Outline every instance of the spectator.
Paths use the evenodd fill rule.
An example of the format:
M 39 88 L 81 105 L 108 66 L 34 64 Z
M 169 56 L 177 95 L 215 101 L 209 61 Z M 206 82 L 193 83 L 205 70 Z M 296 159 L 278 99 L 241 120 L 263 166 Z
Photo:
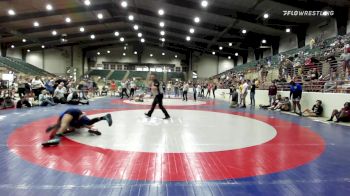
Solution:
M 122 90 L 121 95 L 121 99 L 125 98 L 124 97 L 124 92 L 125 94 L 129 99 L 129 96 L 127 92 L 127 82 L 125 81 L 121 83 Z
M 39 77 L 37 76 L 35 76 L 35 77 L 32 81 L 31 83 L 32 89 L 36 99 L 38 98 L 41 92 L 45 87 L 43 83 Z
M 115 96 L 117 94 L 115 94 L 117 90 L 117 86 L 115 82 L 115 81 L 112 80 L 110 84 L 110 90 L 111 96 Z
M 277 104 L 273 107 L 271 107 L 268 109 L 279 111 L 290 111 L 291 109 L 291 105 L 290 101 L 288 97 L 283 97 L 285 98 L 280 99 Z
M 310 117 L 319 117 L 321 116 L 323 111 L 322 102 L 321 100 L 317 100 L 315 106 L 314 104 L 311 110 L 309 109 L 304 110 L 303 115 L 303 116 Z
M 32 107 L 32 105 L 29 101 L 29 99 L 27 95 L 26 95 L 23 97 L 17 102 L 16 107 L 17 108 L 29 107 L 28 108 Z
M 188 101 L 188 97 L 187 96 L 189 88 L 189 84 L 186 82 L 185 84 L 184 82 L 183 89 L 183 101 Z
M 270 103 L 267 105 L 260 105 L 258 106 L 262 109 L 271 109 L 276 107 L 278 103 L 282 100 L 282 98 L 281 94 L 278 94 L 276 100 L 271 103 Z
M 336 117 L 336 122 L 350 122 L 350 102 L 346 102 L 344 105 L 344 109 L 343 107 L 340 111 L 336 110 L 333 110 L 332 114 L 329 120 L 327 121 L 333 121 L 333 118 Z
M 254 79 L 251 83 L 250 88 L 250 102 L 251 106 L 255 106 L 255 92 L 256 88 L 255 81 Z
M 39 96 L 39 106 L 48 106 L 48 105 L 52 106 L 56 105 L 56 102 L 55 104 L 52 98 L 49 94 L 47 90 L 42 90 L 41 94 Z
M 292 98 L 293 103 L 293 107 L 294 113 L 296 113 L 300 115 L 301 116 L 302 114 L 300 102 L 302 95 L 302 87 L 301 85 L 296 83 L 293 81 L 291 81 L 290 84 L 290 98 Z M 298 107 L 299 111 L 299 113 L 296 112 L 296 107 Z
M 53 99 L 55 103 L 59 103 L 64 104 L 66 103 L 65 94 L 67 93 L 66 88 L 62 85 L 64 84 L 59 84 L 55 91 L 54 92 Z
M 76 105 L 82 104 L 85 105 L 85 104 L 88 105 L 89 105 L 89 101 L 81 99 L 76 91 L 72 92 L 68 95 L 67 100 L 67 104 Z
M 136 85 L 134 81 L 131 81 L 130 84 L 130 97 L 133 98 L 136 90 Z
M 274 101 L 275 103 L 277 93 L 277 89 L 276 82 L 274 81 L 272 81 L 272 84 L 270 86 L 268 91 L 269 101 L 270 107 Z
M 243 81 L 242 90 L 242 108 L 245 108 L 246 106 L 246 97 L 248 93 L 248 90 L 249 86 L 247 80 L 245 80 Z
M 231 108 L 235 108 L 239 106 L 238 103 L 238 92 L 237 92 L 235 87 L 233 87 L 232 90 L 231 100 L 231 104 L 230 106 Z

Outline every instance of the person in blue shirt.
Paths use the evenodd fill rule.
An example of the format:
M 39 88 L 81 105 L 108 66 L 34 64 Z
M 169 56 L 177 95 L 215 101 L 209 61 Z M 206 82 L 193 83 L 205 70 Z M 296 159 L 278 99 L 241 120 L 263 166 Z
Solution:
M 293 81 L 291 81 L 290 84 L 290 98 L 292 99 L 294 112 L 295 113 L 300 114 L 298 115 L 302 116 L 302 112 L 300 102 L 302 95 L 302 86 L 300 84 L 296 83 Z M 299 111 L 299 113 L 296 112 L 296 107 L 298 107 Z

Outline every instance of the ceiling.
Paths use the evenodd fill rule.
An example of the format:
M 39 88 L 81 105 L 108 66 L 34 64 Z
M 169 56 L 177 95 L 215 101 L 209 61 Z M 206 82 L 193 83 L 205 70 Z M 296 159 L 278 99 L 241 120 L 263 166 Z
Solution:
M 223 55 L 232 55 L 238 52 L 245 52 L 249 47 L 256 48 L 262 45 L 261 40 L 265 39 L 268 44 L 278 43 L 280 37 L 286 35 L 286 28 L 290 28 L 292 34 L 304 29 L 316 19 L 313 17 L 291 17 L 283 16 L 283 10 L 313 10 L 334 9 L 338 7 L 350 7 L 350 0 L 335 0 L 331 1 L 321 0 L 215 0 L 207 0 L 208 4 L 205 8 L 201 6 L 202 0 L 127 0 L 127 7 L 120 6 L 123 0 L 90 0 L 90 5 L 85 5 L 85 0 L 1 0 L 0 5 L 0 42 L 8 47 L 14 46 L 32 50 L 40 49 L 43 44 L 45 48 L 72 45 L 79 45 L 86 49 L 94 49 L 118 45 L 131 44 L 156 46 L 183 52 L 190 50 L 205 52 L 215 51 Z M 141 39 L 136 35 L 141 32 L 145 42 L 140 44 Z M 200 17 L 200 23 L 194 23 L 194 17 Z M 157 14 L 159 9 L 164 9 L 164 15 Z M 49 12 L 46 7 L 48 3 L 53 7 Z M 135 16 L 133 21 L 128 19 L 129 14 Z M 270 14 L 268 19 L 262 18 L 265 13 Z M 10 8 L 14 11 L 16 15 L 9 15 Z M 67 16 L 72 20 L 69 24 L 65 21 Z M 39 22 L 38 28 L 33 26 L 33 22 Z M 140 27 L 137 31 L 132 27 L 136 24 Z M 191 27 L 196 31 L 192 34 L 188 31 Z M 98 19 L 98 14 L 103 14 L 103 19 Z M 164 22 L 165 27 L 160 27 L 159 22 Z M 119 37 L 114 35 L 115 30 L 119 32 Z M 80 32 L 80 27 L 84 27 L 85 32 Z M 159 35 L 161 30 L 165 32 L 164 36 Z M 186 36 L 190 36 L 190 41 L 186 41 Z M 125 38 L 124 42 L 119 41 L 121 37 Z M 52 31 L 56 31 L 57 35 L 52 35 Z M 95 39 L 91 39 L 91 34 L 95 35 Z M 243 28 L 248 33 L 242 34 Z M 160 41 L 163 36 L 166 42 Z M 26 42 L 21 41 L 26 38 Z M 223 49 L 219 50 L 220 45 Z

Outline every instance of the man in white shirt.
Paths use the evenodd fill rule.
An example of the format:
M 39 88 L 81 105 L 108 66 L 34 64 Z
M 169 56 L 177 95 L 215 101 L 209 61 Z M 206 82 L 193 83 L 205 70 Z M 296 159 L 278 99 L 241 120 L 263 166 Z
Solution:
M 125 98 L 124 97 L 124 92 L 125 94 L 129 99 L 129 96 L 127 92 L 127 82 L 126 81 L 121 83 L 122 90 L 121 95 L 121 99 Z
M 136 85 L 134 81 L 131 81 L 130 84 L 130 97 L 133 98 L 135 93 L 136 87 Z
M 59 103 L 64 104 L 66 103 L 65 95 L 67 92 L 65 87 L 61 84 L 60 85 L 59 84 L 54 92 L 54 94 L 53 98 L 55 103 Z
M 241 107 L 245 108 L 246 106 L 246 97 L 248 93 L 249 83 L 248 85 L 247 80 L 244 80 L 242 91 L 242 100 L 243 106 Z

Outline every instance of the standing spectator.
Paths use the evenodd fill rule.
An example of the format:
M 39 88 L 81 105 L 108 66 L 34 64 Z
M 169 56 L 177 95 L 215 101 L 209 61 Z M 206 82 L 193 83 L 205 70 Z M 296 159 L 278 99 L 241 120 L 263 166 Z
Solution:
M 18 80 L 18 88 L 17 90 L 20 98 L 22 98 L 25 94 L 25 87 L 26 81 L 21 78 Z
M 246 97 L 248 93 L 249 84 L 248 84 L 247 80 L 245 80 L 243 81 L 242 92 L 242 105 L 243 103 L 242 107 L 245 108 L 246 106 Z
M 167 90 L 166 91 L 168 95 L 168 97 L 169 99 L 172 92 L 173 86 L 170 80 L 167 85 Z
M 238 107 L 238 96 L 239 96 L 237 92 L 235 87 L 233 87 L 232 90 L 231 100 L 231 104 L 230 106 L 231 108 L 235 108 Z
M 255 92 L 256 88 L 255 81 L 254 79 L 251 83 L 250 90 L 250 102 L 251 106 L 255 106 Z
M 209 82 L 207 85 L 207 92 L 206 97 L 209 98 L 210 98 L 212 89 L 212 86 Z
M 115 96 L 116 94 L 117 89 L 117 85 L 113 79 L 110 84 L 110 90 L 111 96 Z
M 189 87 L 189 85 L 186 81 L 183 86 L 183 101 L 188 101 L 188 96 L 187 98 Z
M 124 97 L 124 92 L 125 94 L 129 99 L 129 96 L 127 92 L 127 84 L 125 81 L 121 83 L 122 90 L 121 95 L 121 99 L 125 98 Z
M 346 69 L 348 73 L 348 80 L 350 80 L 350 46 L 349 48 L 346 48 L 344 49 L 344 53 L 340 56 L 340 60 L 344 62 L 342 62 L 343 68 L 343 75 L 345 78 L 346 74 Z
M 35 96 L 35 99 L 39 99 L 38 98 L 41 92 L 45 87 L 43 83 L 39 77 L 38 76 L 34 76 L 36 77 L 32 80 L 31 84 L 33 92 Z
M 272 83 L 269 87 L 268 94 L 269 98 L 269 102 L 270 106 L 275 102 L 277 93 L 277 89 L 276 82 L 274 81 L 272 81 Z
M 300 84 L 296 83 L 293 81 L 291 81 L 290 84 L 290 98 L 292 98 L 293 106 L 294 113 L 296 113 L 300 115 L 301 116 L 302 114 L 300 102 L 302 95 L 302 86 Z M 299 111 L 299 113 L 296 112 L 296 107 L 298 107 Z
M 178 97 L 179 95 L 179 84 L 177 81 L 174 86 L 174 91 L 175 97 Z
M 136 87 L 136 85 L 134 81 L 131 81 L 130 84 L 130 97 L 133 98 L 135 93 Z
M 193 81 L 192 86 L 193 93 L 194 101 L 197 101 L 197 86 Z
M 213 94 L 214 100 L 215 98 L 215 91 L 217 90 L 217 86 L 215 82 L 213 85 L 213 90 L 212 88 Z

